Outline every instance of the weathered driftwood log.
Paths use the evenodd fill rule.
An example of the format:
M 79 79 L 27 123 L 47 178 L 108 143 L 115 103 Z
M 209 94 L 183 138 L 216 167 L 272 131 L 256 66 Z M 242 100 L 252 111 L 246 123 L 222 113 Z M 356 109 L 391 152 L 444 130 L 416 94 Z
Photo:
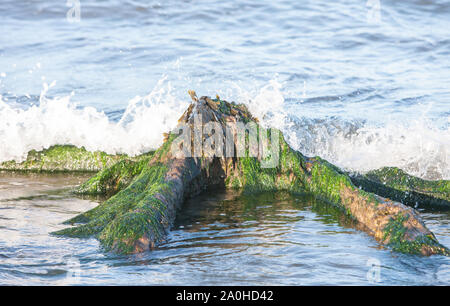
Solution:
M 446 180 L 441 180 L 433 181 L 421 179 L 410 175 L 400 169 L 393 167 L 386 167 L 381 169 L 370 171 L 363 175 L 360 174 L 352 175 L 351 178 L 354 184 L 369 192 L 372 192 L 381 196 L 395 200 L 407 205 L 431 208 L 435 207 L 442 208 L 450 208 L 450 181 Z
M 122 253 L 134 253 L 148 250 L 156 246 L 163 240 L 173 221 L 177 210 L 186 198 L 191 197 L 210 187 L 216 186 L 239 189 L 245 192 L 284 190 L 294 193 L 309 193 L 340 208 L 364 227 L 366 231 L 382 244 L 390 246 L 395 251 L 427 255 L 437 254 L 450 255 L 449 250 L 438 242 L 433 233 L 428 230 L 415 209 L 359 189 L 343 171 L 319 157 L 309 158 L 290 148 L 281 134 L 278 139 L 271 137 L 279 132 L 273 128 L 269 130 L 270 137 L 264 137 L 266 130 L 257 125 L 256 132 L 260 140 L 270 138 L 266 147 L 251 141 L 252 130 L 239 134 L 234 123 L 242 122 L 250 125 L 257 122 L 244 106 L 206 97 L 198 99 L 192 94 L 194 101 L 179 120 L 179 127 L 184 133 L 184 141 L 180 141 L 181 136 L 174 134 L 167 135 L 163 145 L 151 156 L 147 156 L 140 161 L 123 162 L 101 172 L 80 187 L 79 192 L 100 192 L 116 194 L 95 208 L 70 219 L 65 223 L 77 225 L 53 234 L 74 237 L 86 237 L 95 235 L 106 249 Z M 238 140 L 239 136 L 249 142 L 243 149 Z M 223 135 L 232 135 L 232 146 L 224 139 Z M 199 129 L 204 133 L 199 137 L 195 132 Z M 276 164 L 268 166 L 274 159 Z M 208 123 L 216 124 L 207 128 Z

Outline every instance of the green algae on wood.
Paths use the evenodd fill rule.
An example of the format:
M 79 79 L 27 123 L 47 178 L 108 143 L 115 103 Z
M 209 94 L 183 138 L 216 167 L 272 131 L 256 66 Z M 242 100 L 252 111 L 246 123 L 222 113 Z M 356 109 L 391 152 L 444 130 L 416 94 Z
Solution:
M 78 194 L 89 195 L 106 195 L 110 196 L 127 187 L 136 176 L 140 174 L 149 161 L 153 153 L 151 152 L 132 159 L 127 158 L 123 159 L 111 166 L 98 172 L 97 174 L 79 186 L 74 192 Z
M 426 208 L 438 207 L 441 208 L 450 208 L 450 180 L 426 180 L 413 176 L 398 168 L 394 167 L 386 167 L 376 170 L 369 171 L 365 174 L 352 175 L 351 178 L 356 185 L 366 190 L 394 200 L 410 206 L 418 206 Z
M 111 166 L 124 157 L 123 155 L 111 155 L 100 151 L 92 152 L 88 151 L 84 148 L 79 148 L 72 145 L 55 145 L 41 151 L 33 150 L 29 152 L 26 159 L 22 162 L 9 161 L 0 163 L 0 170 L 14 171 L 53 172 L 57 171 L 66 172 L 76 171 L 85 172 L 96 172 L 105 168 Z
M 267 191 L 284 190 L 294 193 L 309 194 L 334 205 L 360 224 L 364 230 L 382 244 L 390 246 L 396 251 L 428 255 L 437 254 L 448 255 L 448 249 L 440 244 L 424 224 L 417 212 L 412 208 L 357 188 L 346 173 L 328 162 L 318 157 L 309 158 L 292 149 L 281 134 L 274 148 L 269 150 L 270 156 L 279 156 L 279 162 L 272 167 L 267 168 L 262 166 L 265 157 L 259 154 L 255 157 L 249 153 L 254 149 L 250 143 L 245 148 L 244 156 L 207 156 L 204 151 L 200 156 L 192 155 L 181 157 L 174 155 L 173 148 L 192 148 L 199 138 L 204 145 L 209 137 L 187 137 L 188 141 L 181 146 L 176 135 L 171 134 L 145 165 L 128 164 L 123 162 L 110 171 L 114 173 L 122 173 L 122 168 L 128 168 L 126 177 L 134 177 L 128 185 L 109 199 L 95 208 L 71 219 L 66 223 L 76 225 L 53 234 L 75 237 L 84 237 L 95 235 L 106 249 L 122 253 L 135 253 L 151 249 L 162 242 L 184 200 L 198 194 L 204 190 L 214 186 L 237 189 L 249 193 Z M 221 132 L 226 135 L 227 123 L 234 122 L 256 123 L 258 121 L 242 106 L 217 99 L 206 97 L 197 98 L 194 92 L 190 92 L 193 102 L 179 120 L 179 127 L 186 126 L 193 128 L 199 119 L 204 124 L 211 122 L 219 124 L 216 133 Z M 92 186 L 104 176 L 108 178 L 112 176 L 105 172 L 85 185 Z M 224 143 L 214 143 L 214 147 L 225 148 Z M 274 135 L 280 131 L 269 128 L 269 134 Z M 258 127 L 258 136 L 267 131 Z M 114 186 L 118 181 L 112 180 Z
M 387 244 L 395 251 L 411 254 L 424 255 L 440 254 L 450 256 L 450 252 L 448 249 L 442 248 L 433 234 L 419 236 L 412 239 L 405 239 L 405 234 L 408 230 L 407 226 L 410 215 L 400 213 L 390 218 L 388 224 L 385 226 L 384 231 L 383 240 L 387 240 Z
M 130 253 L 136 251 L 141 251 L 149 248 L 150 244 L 161 239 L 164 230 L 163 221 L 168 211 L 159 197 L 171 192 L 168 184 L 163 180 L 167 170 L 166 166 L 161 164 L 155 164 L 137 177 L 132 184 L 117 194 L 93 209 L 85 213 L 79 215 L 65 222 L 67 224 L 82 224 L 76 227 L 67 228 L 53 234 L 81 238 L 96 235 L 107 250 L 113 249 L 121 253 Z M 146 240 L 146 243 L 140 244 L 137 242 Z

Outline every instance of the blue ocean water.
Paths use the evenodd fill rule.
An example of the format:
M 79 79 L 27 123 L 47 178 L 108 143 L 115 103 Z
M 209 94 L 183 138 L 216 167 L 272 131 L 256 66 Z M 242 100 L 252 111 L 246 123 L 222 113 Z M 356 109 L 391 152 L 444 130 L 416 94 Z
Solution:
M 362 172 L 384 166 L 398 166 L 415 175 L 429 179 L 450 178 L 450 3 L 446 1 L 395 1 L 389 0 L 349 1 L 217 1 L 71 0 L 67 1 L 1 0 L 0 6 L 0 161 L 24 158 L 29 150 L 67 143 L 112 153 L 138 154 L 158 146 L 162 140 L 162 133 L 169 130 L 189 103 L 188 88 L 202 96 L 219 94 L 221 98 L 247 104 L 252 112 L 263 121 L 282 130 L 292 146 L 308 155 L 319 155 L 345 169 Z M 202 230 L 191 232 L 180 229 L 175 231 L 168 247 L 142 260 L 120 258 L 109 262 L 93 240 L 80 249 L 80 241 L 67 241 L 68 250 L 76 250 L 76 262 L 92 273 L 82 279 L 82 283 L 102 283 L 95 276 L 97 272 L 111 284 L 120 278 L 129 283 L 197 283 L 209 282 L 240 283 L 231 270 L 217 278 L 216 257 L 199 248 L 177 248 L 176 239 L 201 239 Z M 339 271 L 337 279 L 347 279 L 353 284 L 365 281 L 366 255 L 378 257 L 388 272 L 387 284 L 424 283 L 439 283 L 439 267 L 449 263 L 440 259 L 420 259 L 395 255 L 373 248 L 376 244 L 362 234 L 349 233 L 333 219 L 333 231 L 343 232 L 344 242 L 334 247 L 341 248 L 342 261 L 331 255 L 334 246 L 312 248 L 307 258 L 321 258 L 304 265 L 301 258 L 284 272 L 293 274 L 282 282 L 292 284 L 304 277 L 312 284 L 330 283 L 323 275 Z M 43 233 L 22 231 L 0 218 L 1 231 L 16 231 L 23 240 L 17 245 L 4 234 L 0 240 L 0 257 L 9 258 L 0 269 L 0 283 L 18 283 L 22 277 L 37 283 L 56 283 L 68 271 L 53 266 L 58 264 L 65 265 L 69 251 L 56 260 L 46 255 L 59 249 L 56 239 L 51 247 L 37 246 L 30 242 L 39 237 L 48 242 L 47 233 L 57 223 L 45 223 Z M 289 204 L 286 213 L 283 207 L 273 212 L 276 216 L 294 214 L 283 230 L 296 230 L 319 240 L 328 223 L 322 223 L 320 215 Z M 267 284 L 282 279 L 259 271 L 269 271 L 282 261 L 274 259 L 283 252 L 301 252 L 304 241 L 275 250 L 276 256 L 260 254 L 248 266 L 247 283 Z M 37 206 L 33 191 L 20 213 L 4 210 L 0 217 L 17 221 L 30 212 L 30 220 L 48 219 L 54 208 L 39 208 L 36 215 L 31 214 Z M 448 216 L 445 212 L 424 212 L 424 216 L 443 242 L 450 246 Z M 245 247 L 232 247 L 246 241 L 233 238 L 230 247 L 230 265 L 248 255 Z M 349 245 L 356 250 L 352 256 L 362 256 L 355 272 L 344 261 L 348 254 L 344 245 Z M 173 263 L 187 272 L 177 281 L 168 266 Z M 8 201 L 0 200 L 3 209 L 10 203 L 25 191 L 14 191 Z M 54 217 L 61 219 L 78 211 L 63 208 Z M 314 221 L 311 228 L 301 229 L 304 213 Z M 201 275 L 196 264 L 213 267 Z M 38 257 L 29 254 L 40 254 L 43 267 L 34 268 Z M 14 181 L 6 180 L 5 190 L 14 190 Z M 94 203 L 71 199 L 84 208 Z M 205 221 L 209 228 L 221 220 L 217 218 Z M 195 224 L 197 216 L 193 215 L 187 224 Z M 320 269 L 318 273 L 306 272 L 306 268 Z M 225 243 L 212 250 L 223 250 Z M 265 227 L 254 226 L 255 232 Z M 49 200 L 44 206 L 56 204 Z M 101 265 L 104 275 L 97 271 Z

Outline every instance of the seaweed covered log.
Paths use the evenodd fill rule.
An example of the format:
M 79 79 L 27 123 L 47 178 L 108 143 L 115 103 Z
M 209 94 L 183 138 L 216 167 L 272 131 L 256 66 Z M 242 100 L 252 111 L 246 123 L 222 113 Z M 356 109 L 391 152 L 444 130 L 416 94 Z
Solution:
M 198 159 L 189 158 L 183 159 L 175 159 L 170 157 L 170 145 L 171 141 L 167 141 L 160 149 L 156 151 L 154 156 L 136 177 L 130 185 L 97 207 L 66 222 L 68 224 L 85 223 L 76 227 L 65 229 L 54 234 L 76 237 L 86 237 L 96 234 L 107 250 L 111 249 L 121 253 L 132 253 L 147 250 L 163 240 L 167 230 L 174 219 L 176 210 L 182 203 L 185 198 L 197 194 L 213 181 L 208 181 L 205 164 Z
M 26 159 L 22 162 L 10 161 L 0 163 L 0 170 L 12 171 L 55 172 L 60 171 L 64 172 L 68 171 L 91 172 L 95 172 L 111 166 L 126 156 L 122 155 L 110 155 L 106 153 L 98 151 L 94 152 L 87 151 L 85 148 L 81 148 L 71 145 L 56 145 L 41 151 L 31 150 L 33 151 L 28 152 Z
M 365 190 L 393 200 L 401 202 L 404 204 L 416 207 L 417 206 L 430 208 L 434 207 L 443 208 L 450 208 L 450 180 L 438 180 L 434 181 L 426 180 L 413 176 L 398 168 L 394 167 L 386 167 L 376 170 L 372 170 L 365 174 L 352 175 L 351 178 L 355 185 L 360 187 Z
M 142 159 L 142 163 L 118 164 L 101 172 L 82 186 L 79 192 L 105 192 L 112 191 L 117 193 L 95 208 L 70 219 L 65 223 L 74 225 L 53 234 L 74 237 L 87 237 L 95 235 L 106 249 L 122 253 L 135 253 L 151 249 L 162 242 L 184 200 L 212 187 L 232 188 L 248 193 L 267 191 L 285 190 L 295 194 L 311 194 L 338 207 L 352 218 L 380 243 L 401 252 L 428 255 L 437 254 L 450 255 L 449 250 L 438 242 L 433 233 L 428 230 L 418 214 L 414 209 L 360 189 L 355 186 L 348 175 L 335 166 L 318 157 L 309 158 L 292 149 L 278 130 L 263 128 L 244 106 L 208 97 L 197 98 L 194 92 L 190 92 L 193 102 L 181 117 L 175 133 L 167 134 L 163 144 L 148 160 Z M 126 177 L 123 184 L 117 184 L 118 180 L 109 178 Z M 104 184 L 100 182 L 113 182 Z

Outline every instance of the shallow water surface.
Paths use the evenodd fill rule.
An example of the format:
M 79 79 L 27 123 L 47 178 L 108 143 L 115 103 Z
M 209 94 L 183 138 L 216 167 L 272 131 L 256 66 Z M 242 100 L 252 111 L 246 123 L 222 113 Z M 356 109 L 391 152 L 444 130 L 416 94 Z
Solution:
M 72 175 L 30 175 L 2 173 L 0 179 L 0 284 L 45 284 L 52 285 L 87 284 L 130 285 L 326 285 L 334 284 L 341 285 L 412 285 L 439 285 L 450 284 L 450 259 L 441 256 L 425 257 L 394 253 L 380 247 L 369 235 L 355 229 L 355 223 L 333 207 L 307 196 L 291 196 L 283 192 L 246 196 L 239 196 L 233 192 L 217 192 L 205 193 L 185 203 L 166 241 L 155 251 L 136 255 L 124 256 L 103 252 L 97 240 L 52 237 L 48 233 L 65 227 L 60 223 L 73 216 L 96 206 L 96 202 L 88 199 L 74 198 L 69 190 L 87 177 Z M 443 244 L 450 246 L 450 214 L 446 212 L 421 212 L 427 224 Z M 380 266 L 380 278 L 373 277 L 373 264 Z

